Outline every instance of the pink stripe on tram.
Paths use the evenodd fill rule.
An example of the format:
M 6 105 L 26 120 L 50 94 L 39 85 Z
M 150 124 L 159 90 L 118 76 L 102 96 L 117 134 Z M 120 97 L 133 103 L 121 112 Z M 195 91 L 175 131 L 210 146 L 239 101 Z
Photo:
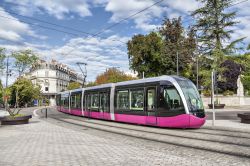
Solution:
M 172 117 L 164 117 L 144 116 L 133 115 L 119 114 L 115 114 L 115 121 L 131 123 L 138 124 L 156 126 L 160 127 L 179 128 L 199 128 L 205 123 L 206 119 L 207 118 L 200 118 L 193 115 L 188 114 L 184 114 Z M 110 113 L 102 112 L 93 112 L 85 110 L 84 111 L 84 116 L 99 119 L 104 119 L 111 120 L 111 116 Z M 81 109 L 71 109 L 71 114 L 82 116 L 82 112 Z M 62 108 L 61 107 L 61 112 L 64 112 L 69 113 L 69 110 Z

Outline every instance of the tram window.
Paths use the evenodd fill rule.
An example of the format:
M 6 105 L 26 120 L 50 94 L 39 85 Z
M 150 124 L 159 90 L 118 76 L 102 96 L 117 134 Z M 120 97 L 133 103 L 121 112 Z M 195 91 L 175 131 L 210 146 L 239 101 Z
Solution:
M 77 94 L 72 94 L 71 97 L 71 108 L 81 108 L 81 93 L 75 93 Z
M 147 106 L 148 110 L 153 110 L 154 109 L 156 105 L 155 101 L 156 95 L 156 90 L 154 89 L 148 89 L 147 92 Z
M 61 99 L 60 95 L 57 95 L 56 98 L 56 102 L 57 106 L 58 106 L 62 105 L 60 103 Z
M 123 91 L 118 91 L 117 94 L 117 108 L 120 109 L 129 109 L 129 94 L 128 90 L 121 90 Z
M 130 90 L 130 109 L 133 110 L 143 111 L 144 101 L 144 91 L 142 90 Z
M 65 106 L 63 107 L 68 108 L 69 104 L 68 99 L 68 97 L 62 97 L 61 100 L 62 106 Z
M 76 94 L 76 108 L 81 108 L 81 93 L 77 93 L 79 94 Z
M 91 95 L 89 93 L 87 96 L 87 108 L 89 109 L 91 106 Z
M 179 111 L 184 109 L 183 103 L 179 94 L 175 87 L 171 87 L 167 88 L 164 88 L 164 93 L 163 91 L 164 99 L 164 107 L 171 111 Z
M 75 99 L 75 95 L 71 95 L 71 108 L 75 108 L 75 102 L 76 104 Z
M 91 108 L 98 109 L 99 107 L 99 94 L 92 94 L 91 97 Z

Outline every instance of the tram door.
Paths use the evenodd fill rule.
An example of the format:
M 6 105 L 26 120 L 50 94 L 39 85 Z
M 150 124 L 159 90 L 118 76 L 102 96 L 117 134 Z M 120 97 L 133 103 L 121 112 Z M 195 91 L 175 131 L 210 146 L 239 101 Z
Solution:
M 107 92 L 101 92 L 100 95 L 100 103 L 99 101 L 100 105 L 99 109 L 100 113 L 100 118 L 107 119 L 106 114 L 109 110 L 108 105 L 109 99 L 108 101 L 109 97 L 109 96 Z
M 156 107 L 156 88 L 154 87 L 150 87 L 146 88 L 146 106 L 147 118 L 146 120 L 147 124 L 157 124 Z
M 86 114 L 84 114 L 85 116 L 90 117 L 91 109 L 90 111 L 91 107 L 90 109 L 91 105 L 91 95 L 90 94 L 86 94 L 85 101 L 85 110 Z

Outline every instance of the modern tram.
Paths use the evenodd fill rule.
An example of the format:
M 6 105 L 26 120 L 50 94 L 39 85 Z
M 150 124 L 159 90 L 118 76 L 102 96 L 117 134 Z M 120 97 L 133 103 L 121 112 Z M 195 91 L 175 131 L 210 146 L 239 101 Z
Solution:
M 58 111 L 74 115 L 120 122 L 130 123 L 160 127 L 175 128 L 200 128 L 205 123 L 206 118 L 202 101 L 194 84 L 188 79 L 177 76 L 162 76 L 157 77 L 107 84 L 62 92 L 57 95 L 57 107 Z

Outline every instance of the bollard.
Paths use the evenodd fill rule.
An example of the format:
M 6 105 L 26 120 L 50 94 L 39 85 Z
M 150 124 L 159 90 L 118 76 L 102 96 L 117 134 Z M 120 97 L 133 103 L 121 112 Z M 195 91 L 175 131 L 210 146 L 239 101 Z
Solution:
M 45 108 L 45 116 L 47 119 L 47 108 Z

